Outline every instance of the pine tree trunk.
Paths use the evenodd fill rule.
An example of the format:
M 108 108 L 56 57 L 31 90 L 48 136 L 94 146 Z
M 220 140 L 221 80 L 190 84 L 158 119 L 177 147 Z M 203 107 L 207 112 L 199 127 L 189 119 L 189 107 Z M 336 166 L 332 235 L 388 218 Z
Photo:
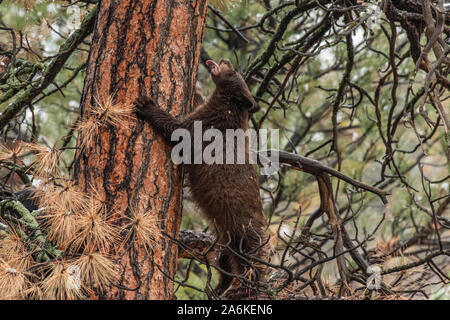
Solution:
M 97 97 L 112 96 L 117 103 L 133 103 L 139 95 L 149 94 L 163 108 L 175 116 L 182 114 L 193 101 L 196 77 L 206 13 L 206 0 L 154 0 L 148 1 L 132 0 L 102 1 L 99 5 L 98 18 L 93 37 L 88 66 L 81 102 L 81 119 L 89 117 L 89 111 L 95 107 Z M 170 162 L 170 150 L 148 125 L 132 117 L 128 128 L 117 129 L 112 126 L 102 129 L 92 144 L 78 151 L 75 159 L 74 180 L 87 192 L 93 189 L 98 190 L 104 197 L 111 220 L 120 225 L 125 223 L 131 207 L 143 204 L 157 216 L 162 233 L 177 237 L 181 220 L 182 200 L 182 184 L 180 171 Z M 106 293 L 99 293 L 90 298 L 113 299 L 174 299 L 173 282 L 169 279 L 175 276 L 177 257 L 177 246 L 164 235 L 152 253 L 133 247 L 124 249 L 119 247 L 112 249 L 114 260 L 120 270 L 119 286 L 114 286 Z

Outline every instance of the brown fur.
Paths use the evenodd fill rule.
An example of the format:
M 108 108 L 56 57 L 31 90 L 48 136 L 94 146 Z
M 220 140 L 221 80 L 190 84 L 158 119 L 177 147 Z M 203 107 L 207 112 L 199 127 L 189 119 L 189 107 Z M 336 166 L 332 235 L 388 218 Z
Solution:
M 252 260 L 250 256 L 254 256 L 262 260 L 266 258 L 265 244 L 267 239 L 264 232 L 265 228 L 265 222 L 256 171 L 253 165 L 246 162 L 246 164 L 198 164 L 184 165 L 190 187 L 194 200 L 204 213 L 217 229 L 218 235 L 218 242 L 222 249 L 217 261 L 218 267 L 229 273 L 244 276 L 253 280 L 261 280 L 264 272 L 262 265 Z M 242 77 L 234 70 L 229 61 L 221 60 L 219 73 L 211 75 L 217 87 L 210 99 L 197 108 L 190 114 L 180 119 L 176 119 L 166 112 L 161 110 L 148 98 L 139 99 L 137 103 L 137 115 L 149 122 L 169 143 L 173 130 L 180 128 L 189 129 L 193 134 L 193 123 L 197 120 L 202 120 L 203 130 L 213 127 L 223 132 L 225 137 L 225 129 L 248 129 L 249 112 L 254 112 L 259 108 Z M 230 285 L 233 278 L 223 273 L 216 291 L 221 295 Z M 233 251 L 247 257 L 243 259 L 238 256 Z M 226 249 L 228 245 L 232 250 Z

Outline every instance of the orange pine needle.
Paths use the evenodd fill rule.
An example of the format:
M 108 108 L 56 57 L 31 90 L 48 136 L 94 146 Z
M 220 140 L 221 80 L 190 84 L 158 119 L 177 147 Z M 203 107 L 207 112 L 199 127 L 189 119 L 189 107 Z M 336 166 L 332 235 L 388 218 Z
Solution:
M 41 284 L 42 290 L 43 295 L 45 299 L 68 300 L 73 300 L 80 299 L 84 298 L 81 288 L 70 286 L 72 274 L 70 271 L 69 266 L 61 262 L 57 262 L 52 265 L 52 269 L 50 274 L 43 280 Z
M 36 159 L 32 165 L 34 168 L 33 175 L 37 177 L 47 178 L 51 178 L 56 175 L 61 151 L 49 148 L 43 145 L 32 143 L 24 143 L 24 147 L 35 155 Z
M 142 246 L 146 248 L 153 248 L 158 242 L 161 236 L 160 231 L 158 224 L 158 220 L 155 214 L 150 211 L 140 210 L 131 210 L 131 214 L 129 218 L 129 222 L 123 227 L 128 230 L 128 232 L 124 242 L 136 241 L 137 244 Z
M 83 253 L 79 259 L 75 263 L 80 269 L 81 280 L 84 285 L 88 286 L 99 287 L 104 289 L 112 283 L 117 280 L 118 275 L 113 263 L 107 256 L 101 253 L 97 252 L 93 252 L 91 253 Z
M 101 250 L 107 252 L 110 247 L 119 243 L 119 229 L 115 226 L 107 221 L 107 216 L 105 210 L 105 206 L 102 202 L 98 201 L 93 197 L 91 197 L 85 210 L 78 215 L 78 226 L 79 228 L 76 239 L 73 241 L 72 250 L 78 250 L 83 247 L 86 250 Z
M 18 299 L 23 298 L 23 294 L 24 288 L 28 281 L 24 273 L 8 264 L 7 262 L 0 258 L 0 299 L 9 300 L 14 299 Z

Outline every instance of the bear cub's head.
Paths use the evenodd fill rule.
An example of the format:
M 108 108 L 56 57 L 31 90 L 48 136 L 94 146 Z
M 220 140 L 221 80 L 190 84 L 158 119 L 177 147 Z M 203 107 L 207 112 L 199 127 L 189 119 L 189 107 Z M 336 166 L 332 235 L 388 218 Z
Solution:
M 259 111 L 260 107 L 254 99 L 246 83 L 240 74 L 235 71 L 230 61 L 226 59 L 222 59 L 218 64 L 212 60 L 206 61 L 206 65 L 210 68 L 212 80 L 213 80 L 216 86 L 216 91 L 222 96 L 230 99 L 232 103 L 244 110 L 248 111 L 249 113 L 253 113 Z

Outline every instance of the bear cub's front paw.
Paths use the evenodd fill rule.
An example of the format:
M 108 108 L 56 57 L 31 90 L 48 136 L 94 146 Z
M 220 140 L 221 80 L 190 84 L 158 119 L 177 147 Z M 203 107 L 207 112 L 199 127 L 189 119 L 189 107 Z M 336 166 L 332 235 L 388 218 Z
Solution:
M 145 118 L 146 114 L 147 115 L 150 108 L 155 108 L 156 106 L 153 100 L 153 99 L 148 96 L 143 96 L 138 98 L 135 102 L 135 111 L 137 116 L 141 118 Z

